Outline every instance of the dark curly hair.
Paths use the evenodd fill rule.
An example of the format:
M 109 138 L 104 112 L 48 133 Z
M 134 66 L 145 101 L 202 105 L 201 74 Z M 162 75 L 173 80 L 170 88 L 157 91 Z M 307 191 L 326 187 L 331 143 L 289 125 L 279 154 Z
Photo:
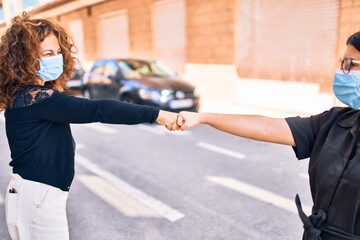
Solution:
M 70 79 L 73 73 L 75 64 L 75 59 L 73 55 L 76 49 L 70 36 L 60 24 L 51 18 L 43 18 L 31 19 L 27 13 L 23 12 L 22 14 L 13 18 L 11 22 L 11 26 L 7 29 L 5 35 L 1 36 L 0 49 L 0 112 L 10 105 L 12 95 L 17 91 L 29 85 L 36 85 L 38 80 L 37 71 L 39 64 L 40 53 L 39 52 L 40 44 L 48 35 L 53 34 L 57 37 L 64 61 L 63 73 L 57 80 L 47 82 L 44 84 L 56 90 L 63 91 L 65 80 Z

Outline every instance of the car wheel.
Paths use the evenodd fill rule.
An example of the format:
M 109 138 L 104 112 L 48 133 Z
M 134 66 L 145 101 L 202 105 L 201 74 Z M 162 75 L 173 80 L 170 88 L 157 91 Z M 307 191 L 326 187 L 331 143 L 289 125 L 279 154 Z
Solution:
M 88 99 L 92 99 L 91 93 L 90 93 L 89 89 L 85 89 L 83 93 L 84 97 L 84 98 Z
M 130 96 L 132 95 L 127 94 L 122 96 L 121 97 L 121 101 L 126 102 L 131 104 L 135 104 L 138 102 L 132 97 Z

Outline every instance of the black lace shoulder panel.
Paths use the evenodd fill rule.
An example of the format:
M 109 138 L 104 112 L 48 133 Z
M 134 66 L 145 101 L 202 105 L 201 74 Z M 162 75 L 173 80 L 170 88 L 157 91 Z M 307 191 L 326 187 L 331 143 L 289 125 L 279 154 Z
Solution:
M 42 101 L 47 98 L 51 97 L 54 92 L 54 90 L 48 87 L 44 86 L 37 85 L 35 86 L 29 86 L 15 93 L 13 97 L 12 98 L 10 109 L 14 109 L 19 108 L 30 106 L 37 103 Z

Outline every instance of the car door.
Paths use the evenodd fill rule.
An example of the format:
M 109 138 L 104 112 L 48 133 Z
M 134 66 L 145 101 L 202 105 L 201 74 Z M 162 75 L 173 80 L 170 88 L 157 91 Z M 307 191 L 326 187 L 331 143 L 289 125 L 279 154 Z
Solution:
M 104 90 L 106 93 L 107 98 L 119 100 L 120 98 L 119 94 L 120 82 L 119 71 L 120 69 L 118 65 L 116 60 L 108 60 L 105 65 L 104 70 L 104 77 L 106 80 L 104 83 Z
M 85 80 L 85 87 L 84 94 L 85 96 L 90 98 L 91 99 L 102 99 L 104 95 L 106 95 L 104 92 L 104 77 L 105 61 L 101 60 L 97 61 L 96 61 Z

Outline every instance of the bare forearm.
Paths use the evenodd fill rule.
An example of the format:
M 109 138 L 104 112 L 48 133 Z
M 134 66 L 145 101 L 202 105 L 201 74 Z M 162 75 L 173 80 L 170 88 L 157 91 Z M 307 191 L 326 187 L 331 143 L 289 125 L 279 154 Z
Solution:
M 275 118 L 271 118 L 263 116 L 255 115 L 226 114 L 209 113 L 199 113 L 199 122 L 202 124 L 207 124 L 219 130 L 242 137 L 256 140 L 268 142 L 277 143 L 294 146 L 295 145 L 293 137 L 289 127 L 285 120 L 286 119 Z

